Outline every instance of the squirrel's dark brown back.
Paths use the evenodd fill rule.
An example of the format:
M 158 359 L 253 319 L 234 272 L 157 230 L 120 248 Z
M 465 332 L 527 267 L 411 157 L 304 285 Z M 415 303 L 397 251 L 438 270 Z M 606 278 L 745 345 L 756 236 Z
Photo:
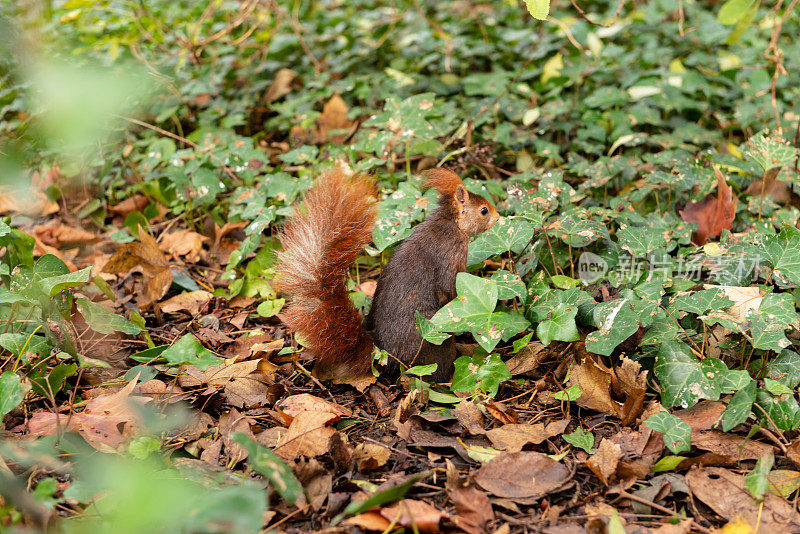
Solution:
M 377 345 L 408 366 L 438 363 L 438 368 L 432 379 L 439 381 L 448 380 L 452 373 L 452 364 L 456 357 L 455 345 L 452 338 L 437 346 L 422 340 L 416 328 L 416 311 L 430 319 L 438 309 L 456 296 L 455 281 L 457 273 L 465 270 L 469 238 L 488 229 L 496 222 L 498 215 L 493 206 L 482 197 L 467 192 L 457 174 L 444 169 L 428 170 L 426 186 L 435 188 L 440 192 L 439 205 L 396 249 L 392 257 L 381 273 L 365 325 Z

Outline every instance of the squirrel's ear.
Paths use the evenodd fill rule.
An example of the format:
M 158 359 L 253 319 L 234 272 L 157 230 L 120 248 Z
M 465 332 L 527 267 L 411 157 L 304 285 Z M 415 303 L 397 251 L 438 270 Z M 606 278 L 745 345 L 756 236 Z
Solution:
M 464 207 L 468 199 L 468 193 L 463 185 L 458 185 L 455 190 L 454 194 L 454 198 L 458 205 L 459 205 L 460 211 L 464 212 Z

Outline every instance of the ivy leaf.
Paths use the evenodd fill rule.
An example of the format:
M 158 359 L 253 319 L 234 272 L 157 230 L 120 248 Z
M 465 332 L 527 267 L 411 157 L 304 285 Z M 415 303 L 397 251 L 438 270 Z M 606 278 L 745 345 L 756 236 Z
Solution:
M 99 305 L 85 298 L 77 298 L 76 302 L 87 324 L 94 330 L 103 334 L 110 334 L 116 331 L 125 333 L 131 335 L 136 335 L 143 331 L 141 327 L 136 326 L 120 315 L 111 312 Z
M 594 448 L 595 437 L 593 433 L 578 427 L 574 432 L 567 434 L 563 434 L 562 437 L 566 442 L 574 446 L 582 449 L 589 454 L 593 454 L 598 450 Z
M 9 372 L 5 372 L 0 375 L 0 421 L 9 412 L 20 404 L 30 388 L 22 383 L 20 377 L 15 373 Z
M 578 341 L 580 337 L 575 320 L 578 310 L 577 306 L 560 303 L 551 313 L 548 319 L 539 323 L 536 330 L 537 336 L 544 345 L 549 345 L 551 341 L 555 340 L 562 341 Z
M 778 235 L 769 236 L 765 239 L 762 247 L 773 270 L 772 275 L 781 285 L 800 285 L 800 229 L 785 224 Z
M 594 324 L 600 328 L 586 336 L 586 349 L 593 353 L 608 356 L 621 343 L 637 332 L 640 326 L 649 326 L 658 312 L 659 301 L 655 299 L 640 299 L 632 291 L 623 292 L 624 298 L 608 301 L 600 304 L 594 308 L 593 313 Z
M 752 343 L 754 348 L 779 352 L 791 344 L 785 335 L 785 329 L 797 322 L 798 318 L 793 301 L 789 295 L 772 293 L 765 296 L 759 306 L 758 310 L 749 314 L 748 318 L 751 322 Z
M 192 365 L 201 370 L 206 370 L 208 367 L 222 364 L 225 361 L 214 355 L 209 350 L 202 346 L 198 340 L 191 333 L 187 333 L 172 345 L 161 353 L 160 356 L 165 359 L 167 364 L 172 365 Z
M 800 428 L 800 406 L 794 396 L 785 394 L 779 395 L 774 395 L 763 389 L 758 389 L 756 393 L 756 404 L 760 409 L 754 411 L 764 426 L 772 427 L 773 422 L 780 431 L 788 431 Z
M 419 311 L 416 311 L 416 326 L 422 338 L 435 345 L 439 345 L 446 340 L 451 337 L 449 334 L 439 331 L 430 320 L 421 315 Z
M 501 383 L 511 378 L 511 374 L 506 365 L 497 354 L 490 354 L 484 357 L 478 356 L 471 357 L 461 356 L 454 362 L 455 370 L 451 386 L 452 392 L 461 391 L 474 393 L 479 389 L 491 397 L 496 395 Z
M 497 285 L 498 289 L 498 300 L 507 300 L 518 297 L 522 303 L 527 299 L 527 289 L 520 276 L 505 270 L 498 270 L 490 277 Z
M 245 434 L 237 432 L 232 435 L 233 440 L 244 448 L 248 453 L 247 462 L 254 470 L 269 480 L 272 486 L 289 504 L 293 504 L 304 492 L 303 488 L 290 467 L 270 449 L 261 445 Z
M 777 357 L 769 362 L 767 366 L 768 370 L 768 378 L 778 381 L 790 388 L 796 388 L 800 382 L 800 354 L 792 350 L 783 350 Z
M 87 268 L 77 271 L 71 273 L 48 277 L 40 280 L 39 283 L 46 295 L 52 297 L 69 288 L 79 286 L 88 282 L 91 276 L 91 266 Z
M 721 417 L 723 431 L 728 432 L 736 426 L 745 422 L 752 412 L 752 407 L 756 397 L 757 383 L 751 379 L 750 383 L 743 387 L 737 392 L 733 396 Z
M 659 412 L 650 416 L 644 423 L 647 427 L 664 434 L 663 439 L 666 446 L 675 454 L 690 450 L 690 444 L 691 426 L 676 416 L 665 412 Z
M 519 217 L 501 217 L 493 227 L 478 236 L 470 243 L 467 262 L 470 265 L 475 265 L 493 256 L 506 252 L 520 253 L 528 245 L 536 230 L 535 225 L 526 219 Z
M 749 474 L 745 475 L 745 479 L 744 486 L 757 501 L 762 501 L 767 490 L 769 489 L 770 483 L 768 475 L 774 464 L 774 454 L 770 454 L 758 459 L 754 468 Z
M 743 145 L 739 149 L 743 157 L 748 160 L 757 162 L 764 172 L 776 167 L 781 167 L 794 164 L 799 150 L 790 143 L 777 135 L 770 135 L 768 131 L 764 130 L 754 135 Z M 747 0 L 748 4 L 752 4 L 755 0 Z
M 679 405 L 685 408 L 692 406 L 702 399 L 718 400 L 720 395 L 720 386 L 711 383 L 697 359 L 685 344 L 674 341 L 666 341 L 661 346 L 656 356 L 654 367 L 654 372 L 660 383 L 662 404 L 666 407 L 671 407 Z
M 499 291 L 496 283 L 492 280 L 482 278 L 462 272 L 457 275 L 456 281 L 457 297 L 438 311 L 430 320 L 436 332 L 460 333 L 470 331 L 483 349 L 489 353 L 502 340 L 507 340 L 526 329 L 530 323 L 518 312 L 501 308 L 495 311 Z
M 572 208 L 561 215 L 558 219 L 548 226 L 547 230 L 550 235 L 554 235 L 566 244 L 574 248 L 580 248 L 585 247 L 599 239 L 609 239 L 609 234 L 607 229 L 602 222 L 592 219 L 590 213 L 586 210 L 582 208 Z
M 726 297 L 724 292 L 718 288 L 709 288 L 687 294 L 681 295 L 674 299 L 669 306 L 670 312 L 683 311 L 699 315 L 703 314 L 709 310 L 720 310 L 731 306 L 735 303 Z

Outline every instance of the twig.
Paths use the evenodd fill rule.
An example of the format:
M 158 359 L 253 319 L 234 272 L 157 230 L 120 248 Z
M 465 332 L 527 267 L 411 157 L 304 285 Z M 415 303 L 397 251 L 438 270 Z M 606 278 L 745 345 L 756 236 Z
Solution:
M 155 131 L 161 134 L 182 142 L 204 153 L 218 163 L 222 168 L 237 184 L 241 185 L 242 181 L 234 171 L 229 167 L 218 157 L 210 152 L 210 149 L 203 148 L 186 138 L 165 130 L 159 127 L 130 117 L 119 115 L 114 115 L 120 118 L 132 123 Z
M 787 72 L 783 64 L 783 51 L 778 46 L 778 40 L 785 22 L 800 0 L 793 0 L 785 10 L 778 23 L 773 27 L 770 41 L 764 53 L 764 57 L 769 61 L 774 63 L 774 70 L 770 86 L 771 102 L 775 116 L 778 134 L 782 136 L 782 127 L 781 118 L 777 103 L 777 80 L 782 75 L 786 75 Z M 779 0 L 772 10 L 777 16 L 783 4 L 783 0 Z
M 677 512 L 666 507 L 660 505 L 656 503 L 629 493 L 626 491 L 621 491 L 619 499 L 618 497 L 614 502 L 622 498 L 625 498 L 646 505 L 673 516 L 677 516 Z M 711 530 L 698 524 L 697 522 L 692 519 L 694 524 L 693 526 L 698 530 L 706 534 L 712 534 Z
M 314 55 L 302 35 L 302 26 L 287 13 L 283 9 L 277 2 L 271 0 L 269 4 L 275 11 L 280 19 L 287 21 L 306 55 L 313 64 L 315 68 L 316 73 L 319 74 L 324 70 L 324 66 Z
M 620 0 L 619 4 L 617 8 L 614 16 L 611 22 L 607 24 L 600 23 L 589 19 L 585 12 L 576 4 L 575 0 L 569 0 L 573 6 L 578 12 L 581 17 L 589 23 L 596 26 L 607 27 L 605 28 L 612 26 L 616 21 L 626 0 Z M 681 13 L 682 11 L 682 3 L 681 5 Z

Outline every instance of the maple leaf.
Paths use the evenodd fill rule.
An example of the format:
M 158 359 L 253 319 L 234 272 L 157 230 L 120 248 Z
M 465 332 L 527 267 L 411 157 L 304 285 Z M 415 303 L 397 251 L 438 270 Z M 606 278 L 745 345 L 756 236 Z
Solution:
M 698 202 L 688 203 L 684 209 L 679 213 L 683 220 L 690 223 L 698 223 L 698 230 L 693 233 L 692 240 L 696 245 L 704 245 L 712 237 L 718 236 L 725 229 L 730 230 L 735 216 L 738 198 L 734 196 L 731 188 L 727 183 L 723 175 L 717 166 L 712 166 L 717 178 L 717 196 L 709 194 Z

